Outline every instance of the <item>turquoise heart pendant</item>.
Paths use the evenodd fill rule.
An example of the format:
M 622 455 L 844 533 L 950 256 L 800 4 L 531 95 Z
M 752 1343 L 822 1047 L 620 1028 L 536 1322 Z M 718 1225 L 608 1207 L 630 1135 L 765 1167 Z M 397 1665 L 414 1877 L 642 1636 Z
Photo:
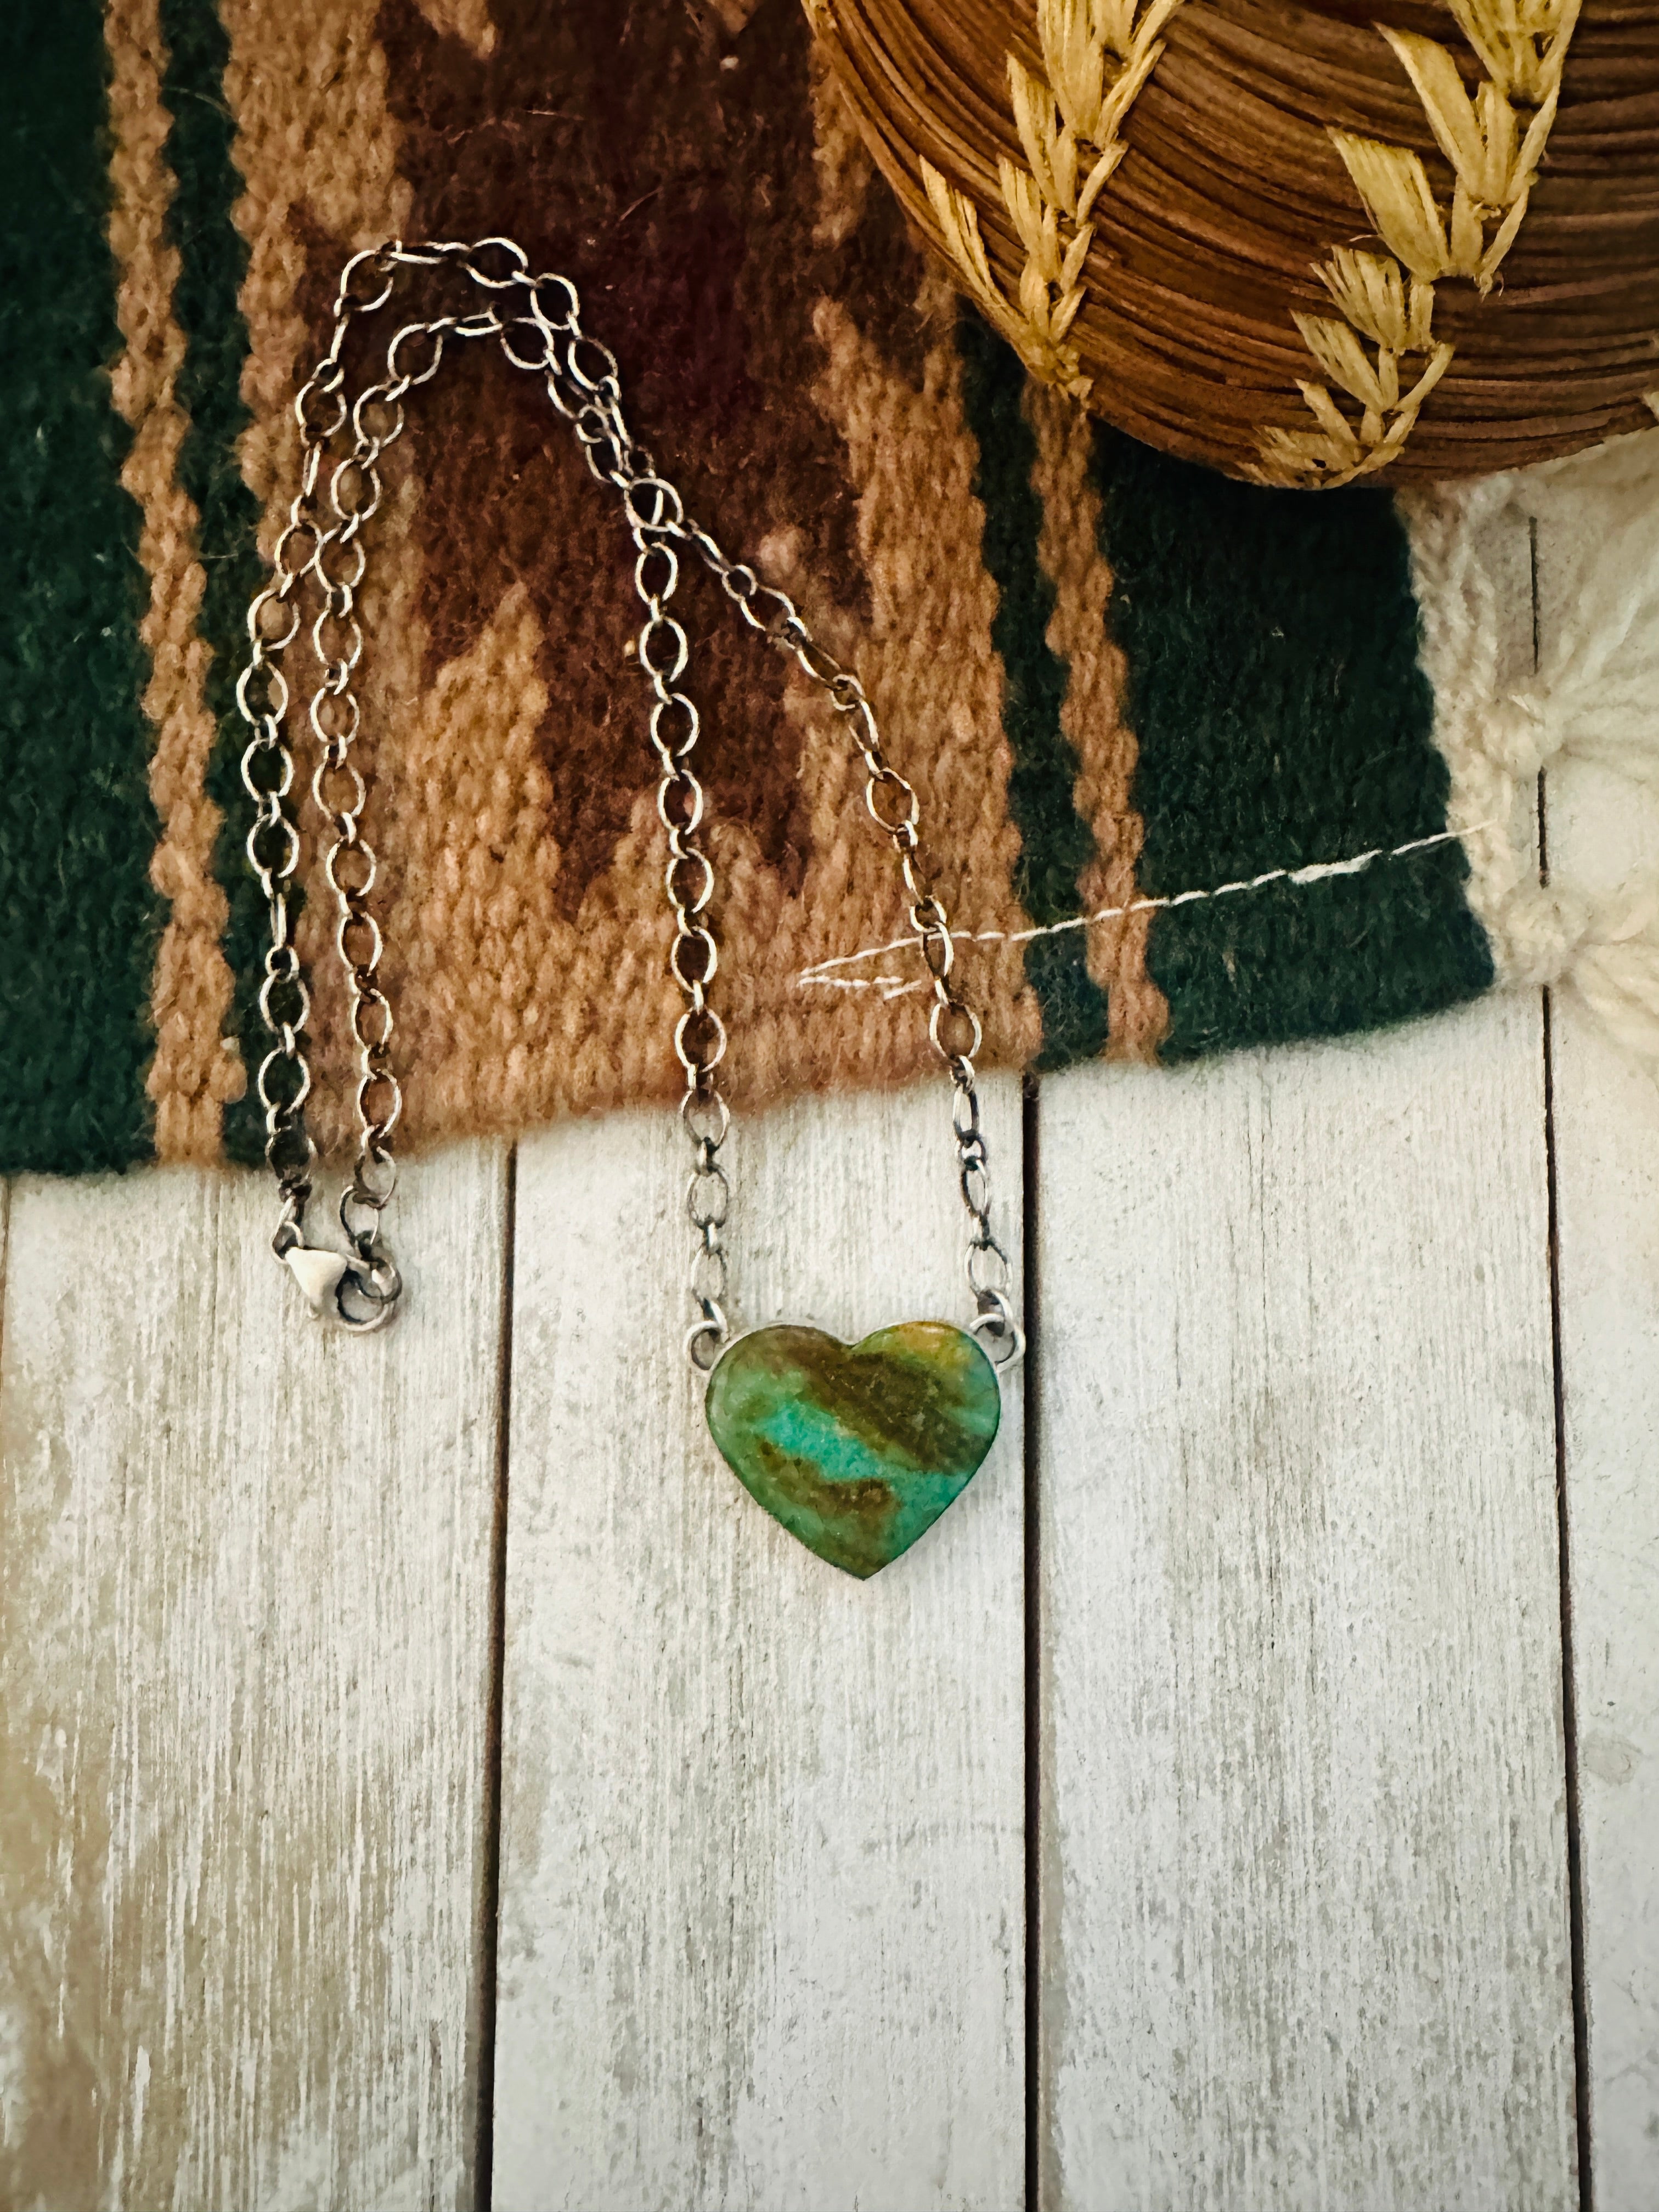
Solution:
M 720 1450 L 752 1496 L 810 1550 L 856 1577 L 868 1577 L 905 1552 L 961 1493 L 988 1452 L 1000 1422 L 1000 1392 L 995 1370 L 974 1336 L 945 1322 L 918 1321 L 885 1328 L 850 1346 L 815 1328 L 783 1325 L 757 1329 L 732 1343 L 712 1370 L 706 1398 L 706 1419 Z

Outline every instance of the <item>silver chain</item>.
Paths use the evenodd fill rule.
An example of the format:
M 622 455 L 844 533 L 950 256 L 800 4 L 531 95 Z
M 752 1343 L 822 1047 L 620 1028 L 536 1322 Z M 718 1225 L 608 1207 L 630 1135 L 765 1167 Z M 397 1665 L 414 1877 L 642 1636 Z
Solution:
M 732 1194 L 720 1157 L 732 1119 L 717 1079 L 727 1033 L 708 995 L 719 954 L 707 917 L 715 886 L 712 862 L 699 840 L 706 794 L 690 763 L 701 731 L 697 708 L 679 685 L 690 658 L 686 632 L 666 609 L 679 580 L 679 547 L 696 553 L 751 629 L 799 664 L 843 720 L 864 765 L 866 807 L 894 849 L 933 994 L 928 1034 L 953 1081 L 952 1127 L 969 1236 L 965 1265 L 978 1333 L 999 1364 L 1019 1358 L 1024 1341 L 1012 1306 L 1011 1262 L 990 1227 L 990 1181 L 975 1067 L 982 1025 L 952 981 L 956 951 L 945 912 L 921 859 L 916 791 L 888 760 L 860 679 L 817 642 L 790 598 L 725 554 L 627 428 L 616 356 L 581 328 L 576 287 L 561 275 L 532 276 L 524 251 L 510 240 L 472 243 L 388 244 L 356 254 L 342 273 L 330 346 L 294 404 L 302 450 L 301 483 L 274 554 L 271 578 L 249 610 L 250 656 L 236 697 L 252 732 L 241 772 L 257 811 L 246 851 L 270 907 L 270 940 L 259 1006 L 272 1042 L 255 1079 L 283 1209 L 272 1245 L 281 1258 L 301 1249 L 315 1154 L 303 1117 L 311 1079 L 304 1041 L 310 1000 L 290 933 L 288 894 L 300 857 L 300 836 L 285 807 L 295 769 L 283 729 L 289 699 L 281 663 L 301 624 L 297 594 L 310 578 L 318 605 L 311 635 L 322 671 L 308 717 L 319 748 L 312 793 L 333 836 L 324 868 L 337 900 L 336 949 L 344 971 L 360 1065 L 357 1159 L 339 1212 L 351 1249 L 335 1309 L 349 1327 L 377 1328 L 394 1310 L 402 1282 L 380 1240 L 380 1216 L 397 1181 L 390 1141 L 403 1102 L 388 1054 L 393 1018 L 379 977 L 381 934 L 366 903 L 375 878 L 374 854 L 360 832 L 365 785 L 349 755 L 360 714 L 351 684 L 364 649 L 355 601 L 366 567 L 362 531 L 381 501 L 380 459 L 404 429 L 404 397 L 437 373 L 447 338 L 497 337 L 513 366 L 543 377 L 550 403 L 573 426 L 594 477 L 618 491 L 635 551 L 635 585 L 646 613 L 635 652 L 653 696 L 648 732 L 660 769 L 657 807 L 668 839 L 665 886 L 676 925 L 669 965 L 684 1001 L 673 1042 L 686 1082 L 680 1110 L 694 1149 L 687 1208 L 696 1233 L 687 1352 L 700 1371 L 712 1368 L 730 1334 L 724 1230 Z M 475 312 L 403 325 L 387 347 L 385 380 L 348 402 L 342 354 L 352 319 L 386 306 L 400 269 L 450 266 L 489 295 Z

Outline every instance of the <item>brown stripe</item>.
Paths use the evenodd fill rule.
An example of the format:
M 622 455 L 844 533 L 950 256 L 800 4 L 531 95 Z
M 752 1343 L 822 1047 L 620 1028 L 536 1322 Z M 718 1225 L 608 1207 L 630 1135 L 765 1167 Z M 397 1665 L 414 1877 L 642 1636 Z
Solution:
M 112 376 L 115 404 L 135 433 L 121 481 L 142 507 L 139 555 L 151 582 L 150 604 L 139 631 L 153 665 L 143 708 L 156 729 L 149 786 L 163 831 L 151 866 L 152 882 L 170 904 L 151 988 L 156 1049 L 146 1086 L 155 1106 L 155 1151 L 161 1160 L 208 1162 L 218 1158 L 222 1103 L 240 1094 L 244 1075 L 234 1041 L 221 1035 L 232 981 L 220 945 L 228 908 L 211 866 L 221 814 L 203 786 L 215 732 L 203 692 L 208 651 L 195 626 L 205 580 L 196 554 L 197 509 L 176 479 L 176 461 L 188 422 L 173 394 L 185 342 L 172 310 L 179 258 L 163 235 L 173 184 L 162 152 L 171 118 L 160 94 L 164 56 L 156 0 L 108 0 L 105 30 L 112 63 L 110 106 L 112 131 L 111 243 L 119 272 L 118 319 L 127 345 Z
M 544 744 L 550 680 L 534 588 L 514 583 L 471 645 L 442 660 L 404 702 L 386 702 L 397 733 L 376 790 L 387 889 L 388 977 L 398 1010 L 411 1132 L 425 1142 L 468 1128 L 510 1128 L 562 1113 L 672 1097 L 679 1081 L 669 1041 L 679 1005 L 665 967 L 670 933 L 661 882 L 661 833 L 645 771 L 644 696 L 623 655 L 626 611 L 610 628 L 607 715 L 618 724 L 609 772 L 628 774 L 619 831 L 571 911 L 568 817 Z M 860 666 L 898 762 L 915 781 L 945 896 L 964 921 L 1021 925 L 1009 883 L 1019 842 L 1006 815 L 1000 666 L 989 640 L 997 599 L 979 554 L 982 516 L 970 490 L 975 451 L 963 421 L 948 293 L 933 282 L 922 304 L 930 339 L 912 377 L 829 299 L 817 309 L 823 364 L 811 395 L 842 444 L 866 614 L 853 614 L 816 566 L 811 538 L 786 514 L 746 552 L 799 600 L 826 643 Z M 772 752 L 797 765 L 799 860 L 781 866 L 720 789 L 738 729 L 713 714 L 704 726 L 722 952 L 716 999 L 732 1031 L 731 1094 L 751 1103 L 814 1085 L 895 1082 L 933 1066 L 922 1000 L 800 988 L 795 978 L 813 959 L 893 933 L 903 906 L 890 854 L 866 817 L 854 756 L 823 697 L 798 675 L 784 690 Z M 1036 1048 L 1039 1023 L 1017 950 L 966 955 L 976 999 L 988 1000 L 987 1057 L 1018 1063 Z M 862 199 L 860 151 L 818 166 L 818 182 Z M 776 664 L 741 631 L 730 647 L 757 685 Z M 417 618 L 368 611 L 372 663 L 392 620 L 424 635 Z M 939 519 L 925 568 L 917 563 L 914 518 L 921 510 Z M 833 207 L 823 207 L 828 235 L 846 234 Z
M 410 192 L 397 172 L 398 131 L 385 102 L 385 62 L 374 39 L 374 0 L 222 0 L 222 18 L 231 45 L 224 88 L 239 126 L 234 157 L 247 188 L 232 212 L 251 255 L 240 299 L 251 345 L 242 392 L 254 420 L 242 443 L 243 474 L 267 509 L 260 544 L 269 552 L 296 480 L 298 443 L 291 408 L 301 358 L 313 349 L 304 309 L 346 253 L 403 230 Z
M 1081 763 L 1073 797 L 1079 814 L 1092 829 L 1096 854 L 1079 879 L 1085 912 L 1127 905 L 1137 896 L 1136 866 L 1144 838 L 1144 823 L 1131 800 L 1138 743 L 1121 715 L 1125 662 L 1105 623 L 1113 579 L 1098 538 L 1099 500 L 1088 472 L 1093 429 L 1086 411 L 1062 394 L 1032 383 L 1025 403 L 1038 447 L 1032 478 L 1044 508 L 1038 556 L 1055 589 L 1056 604 L 1046 633 L 1048 645 L 1071 670 L 1060 722 Z M 1168 1026 L 1168 1004 L 1147 974 L 1146 951 L 1152 915 L 1145 912 L 1095 924 L 1087 931 L 1089 974 L 1108 994 L 1109 1056 L 1151 1060 Z

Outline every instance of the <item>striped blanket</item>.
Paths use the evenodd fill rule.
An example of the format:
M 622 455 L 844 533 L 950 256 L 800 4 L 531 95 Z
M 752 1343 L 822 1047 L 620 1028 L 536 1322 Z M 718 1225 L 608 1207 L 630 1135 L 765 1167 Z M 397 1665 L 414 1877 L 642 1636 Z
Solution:
M 676 0 L 623 11 L 589 0 L 23 0 L 0 32 L 4 221 L 0 842 L 0 1170 L 257 1157 L 262 902 L 248 874 L 235 688 L 248 603 L 295 486 L 294 390 L 319 348 L 343 258 L 380 238 L 511 236 L 581 288 L 587 325 L 618 354 L 631 422 L 710 529 L 793 595 L 830 647 L 859 667 L 921 813 L 994 1065 L 1054 1068 L 1097 1055 L 1168 1060 L 1388 1023 L 1479 994 L 1502 968 L 1438 724 L 1410 532 L 1386 491 L 1305 495 L 1245 488 L 1158 456 L 1039 387 L 927 270 L 813 57 L 799 10 L 769 0 L 735 33 Z M 368 545 L 362 758 L 408 1129 L 423 1142 L 674 1095 L 674 988 L 626 535 L 534 380 L 479 343 L 415 397 Z M 752 1104 L 811 1086 L 894 1084 L 932 1064 L 890 854 L 864 817 L 856 765 L 821 696 L 687 580 L 733 1097 Z M 337 1141 L 352 1061 L 312 838 L 300 943 L 314 966 L 319 1137 Z

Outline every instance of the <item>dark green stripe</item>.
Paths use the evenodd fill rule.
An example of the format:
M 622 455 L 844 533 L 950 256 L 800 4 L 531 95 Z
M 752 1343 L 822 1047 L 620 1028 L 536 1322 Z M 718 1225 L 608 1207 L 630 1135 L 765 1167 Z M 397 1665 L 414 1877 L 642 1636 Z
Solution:
M 118 353 L 115 267 L 107 243 L 109 133 L 102 11 L 96 0 L 26 0 L 0 15 L 0 1171 L 77 1171 L 124 1165 L 151 1151 L 151 1115 L 143 1079 L 155 1048 L 148 1011 L 162 908 L 147 872 L 159 835 L 147 787 L 151 734 L 140 704 L 149 669 L 137 633 L 149 596 L 137 557 L 140 511 L 118 483 L 131 434 L 112 408 L 107 368 Z
M 1335 860 L 1443 830 L 1448 770 L 1431 738 L 1433 696 L 1418 661 L 1418 621 L 1404 532 L 1388 494 L 1364 489 L 1318 495 L 1255 489 L 1160 455 L 1102 426 L 1093 462 L 1103 501 L 1102 543 L 1115 574 L 1109 620 L 1127 659 L 1126 717 L 1139 745 L 1133 798 L 1146 828 L 1138 878 L 1148 895 L 1165 896 L 1280 868 Z M 1494 979 L 1488 945 L 1466 901 L 1463 849 L 1449 843 L 1306 886 L 1285 885 L 1158 914 L 1149 935 L 1148 969 L 1170 1004 L 1164 1057 L 1176 1060 L 1230 1047 L 1349 1031 L 1437 1009 L 1483 991 Z
M 267 1042 L 257 1005 L 265 931 L 264 905 L 244 852 L 253 810 L 240 780 L 240 763 L 247 733 L 235 707 L 234 689 L 246 648 L 246 611 L 261 578 L 256 544 L 259 505 L 240 475 L 235 446 L 251 418 L 240 393 L 249 337 L 238 300 L 249 256 L 229 213 L 244 185 L 231 156 L 236 125 L 227 105 L 222 78 L 230 52 L 227 35 L 210 0 L 160 0 L 160 21 L 168 52 L 162 92 L 173 119 L 164 153 L 177 181 L 167 230 L 181 258 L 173 311 L 186 344 L 176 392 L 189 424 L 181 447 L 178 477 L 199 511 L 198 545 L 206 580 L 198 628 L 213 655 L 205 677 L 206 701 L 219 730 L 206 786 L 225 816 L 214 863 L 230 907 L 223 947 L 234 980 L 228 1026 L 239 1040 L 251 1082 L 243 1100 L 226 1109 L 223 1140 L 229 1156 L 246 1162 L 261 1158 L 264 1133 L 251 1081 Z
M 1037 556 L 1042 506 L 1031 482 L 1037 447 L 1022 404 L 1026 375 L 1013 351 L 966 309 L 957 324 L 967 420 L 980 452 L 973 489 L 985 507 L 984 560 L 1000 592 L 992 635 L 1006 673 L 1003 723 L 1013 758 L 1008 789 L 1010 811 L 1023 842 L 1012 877 L 1017 895 L 1035 925 L 1048 927 L 1080 913 L 1079 876 L 1094 854 L 1091 832 L 1076 811 L 1073 794 L 1079 763 L 1060 720 L 1070 672 L 1046 641 L 1056 593 Z M 1038 1067 L 1056 1067 L 1102 1052 L 1108 1036 L 1106 995 L 1087 974 L 1085 932 L 1072 931 L 1026 945 L 1025 972 L 1041 1007 L 1043 1037 Z

